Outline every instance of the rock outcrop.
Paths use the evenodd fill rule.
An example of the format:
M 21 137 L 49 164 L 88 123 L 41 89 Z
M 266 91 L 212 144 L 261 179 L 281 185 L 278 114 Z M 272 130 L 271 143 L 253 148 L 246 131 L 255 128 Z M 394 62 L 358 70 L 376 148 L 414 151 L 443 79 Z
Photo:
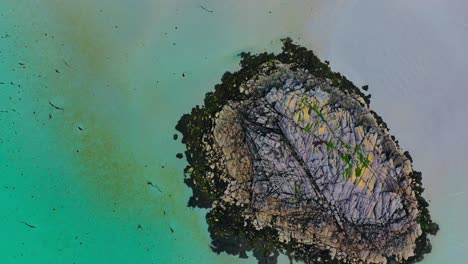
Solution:
M 188 160 L 193 166 L 186 171 L 202 177 L 204 184 L 197 183 L 193 176 L 187 183 L 194 188 L 194 193 L 211 192 L 212 211 L 219 213 L 211 224 L 216 225 L 223 213 L 236 207 L 236 217 L 244 224 L 230 229 L 249 229 L 250 235 L 266 230 L 272 230 L 274 234 L 269 238 L 276 247 L 292 251 L 299 251 L 302 259 L 309 262 L 321 263 L 408 263 L 420 259 L 420 255 L 427 252 L 428 242 L 426 237 L 429 227 L 434 231 L 438 228 L 430 219 L 426 208 L 422 206 L 420 182 L 414 176 L 411 157 L 400 148 L 384 122 L 369 108 L 368 98 L 342 78 L 323 78 L 323 72 L 314 72 L 308 67 L 302 67 L 285 52 L 256 65 L 256 69 L 251 71 L 249 78 L 242 78 L 240 82 L 230 84 L 234 95 L 230 100 L 219 95 L 217 99 L 225 102 L 213 105 L 212 112 L 197 116 L 192 113 L 192 123 L 183 118 L 177 128 L 184 133 Z M 208 125 L 202 130 L 195 133 L 202 142 L 190 145 L 197 123 L 201 120 Z M 212 236 L 222 236 L 227 228 L 219 227 L 223 232 L 212 232 Z M 420 220 L 422 214 L 427 215 L 423 228 Z M 265 249 L 266 258 L 272 251 Z M 285 49 L 292 43 L 285 41 Z

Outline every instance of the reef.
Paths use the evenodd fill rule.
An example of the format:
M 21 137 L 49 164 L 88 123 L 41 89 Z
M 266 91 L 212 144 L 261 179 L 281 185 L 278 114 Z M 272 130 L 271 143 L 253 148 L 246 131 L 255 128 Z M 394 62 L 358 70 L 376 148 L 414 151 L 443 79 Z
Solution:
M 261 263 L 275 263 L 280 252 L 293 259 L 311 263 L 415 263 L 432 250 L 428 235 L 435 235 L 440 227 L 430 219 L 428 204 L 422 196 L 423 190 L 421 173 L 413 170 L 412 159 L 408 152 L 403 151 L 383 120 L 370 107 L 370 95 L 366 95 L 344 76 L 331 70 L 328 64 L 320 61 L 311 51 L 292 43 L 292 39 L 283 39 L 283 52 L 277 54 L 263 53 L 255 55 L 241 52 L 241 69 L 234 73 L 226 72 L 214 91 L 207 94 L 203 106 L 197 106 L 181 118 L 176 128 L 183 136 L 182 141 L 186 146 L 185 155 L 189 164 L 185 171 L 185 182 L 194 192 L 188 203 L 190 207 L 210 208 L 207 217 L 213 252 L 225 252 L 245 258 L 250 250 Z

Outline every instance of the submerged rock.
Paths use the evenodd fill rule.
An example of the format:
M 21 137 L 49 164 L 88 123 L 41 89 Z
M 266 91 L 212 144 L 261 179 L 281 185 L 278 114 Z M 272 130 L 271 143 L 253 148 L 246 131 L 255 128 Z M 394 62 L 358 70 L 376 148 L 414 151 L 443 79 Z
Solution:
M 215 251 L 246 256 L 245 252 L 251 250 L 261 263 L 274 263 L 279 251 L 309 263 L 410 263 L 421 259 L 431 249 L 427 233 L 435 234 L 439 227 L 431 221 L 427 208 L 427 203 L 421 196 L 422 191 L 420 173 L 413 171 L 411 158 L 407 152 L 403 152 L 390 134 L 386 125 L 369 107 L 369 98 L 341 75 L 331 72 L 328 65 L 322 63 L 309 51 L 293 44 L 288 38 L 284 43 L 283 53 L 275 55 L 265 53 L 255 56 L 242 54 L 242 69 L 234 74 L 227 73 L 214 93 L 209 93 L 202 108 L 194 108 L 191 114 L 183 117 L 177 126 L 187 147 L 186 156 L 191 166 L 185 170 L 190 176 L 185 181 L 195 192 L 188 205 L 212 208 L 207 217 Z

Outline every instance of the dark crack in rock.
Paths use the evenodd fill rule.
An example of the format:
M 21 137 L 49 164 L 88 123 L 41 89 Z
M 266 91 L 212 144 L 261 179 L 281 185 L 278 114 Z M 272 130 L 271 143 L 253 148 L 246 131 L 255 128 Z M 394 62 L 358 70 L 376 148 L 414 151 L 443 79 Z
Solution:
M 177 126 L 187 147 L 186 155 L 188 162 L 186 183 L 193 189 L 193 196 L 189 202 L 190 206 L 207 207 L 211 208 L 207 218 L 215 252 L 225 252 L 245 257 L 247 251 L 253 251 L 260 263 L 274 263 L 280 252 L 309 263 L 413 263 L 432 250 L 426 234 L 435 234 L 439 227 L 431 221 L 422 192 L 420 173 L 413 171 L 411 156 L 399 147 L 383 120 L 369 108 L 369 98 L 340 74 L 331 72 L 328 65 L 320 62 L 312 52 L 293 44 L 290 39 L 285 39 L 283 53 L 276 55 L 263 53 L 259 55 L 242 54 L 241 70 L 235 74 L 227 73 L 223 76 L 223 83 L 216 86 L 216 92 L 207 94 L 204 107 L 195 107 L 190 115 L 184 115 Z

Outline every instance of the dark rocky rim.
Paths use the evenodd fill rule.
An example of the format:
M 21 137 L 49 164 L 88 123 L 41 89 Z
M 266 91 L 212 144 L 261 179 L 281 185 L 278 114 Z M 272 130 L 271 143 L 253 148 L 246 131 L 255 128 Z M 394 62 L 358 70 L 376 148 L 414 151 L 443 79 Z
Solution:
M 202 141 L 204 135 L 211 132 L 213 119 L 218 111 L 230 101 L 241 101 L 247 98 L 246 94 L 241 94 L 238 88 L 244 82 L 258 73 L 258 68 L 261 64 L 274 60 L 308 70 L 311 74 L 320 79 L 331 81 L 333 86 L 349 94 L 354 94 L 363 98 L 366 104 L 370 104 L 370 95 L 366 95 L 350 81 L 339 73 L 332 71 L 327 62 L 323 63 L 313 52 L 293 43 L 290 38 L 282 39 L 283 45 L 282 52 L 276 55 L 266 52 L 254 55 L 247 53 L 241 53 L 240 70 L 234 73 L 226 72 L 222 77 L 220 84 L 215 85 L 215 91 L 207 93 L 204 101 L 204 105 L 193 108 L 190 114 L 183 115 L 175 128 L 183 134 L 182 142 L 186 145 L 185 155 L 189 164 L 184 171 L 186 175 L 184 182 L 192 189 L 193 194 L 188 203 L 188 207 L 211 208 L 213 202 L 221 197 L 228 184 L 216 179 L 213 183 L 208 181 L 205 176 L 208 172 L 219 173 L 210 168 Z M 307 263 L 343 263 L 331 259 L 328 251 L 319 250 L 297 243 L 282 243 L 278 241 L 276 231 L 269 228 L 257 231 L 250 222 L 244 228 L 244 219 L 241 215 L 242 209 L 235 206 L 231 206 L 224 209 L 217 207 L 209 211 L 206 217 L 212 241 L 212 250 L 217 253 L 225 252 L 243 258 L 247 257 L 247 252 L 252 251 L 260 263 L 276 263 L 276 259 L 279 253 L 284 253 L 292 260 L 301 260 Z M 429 204 L 423 197 L 422 177 L 421 173 L 415 171 L 410 176 L 413 180 L 412 186 L 417 198 L 419 211 L 418 222 L 421 226 L 422 234 L 416 241 L 415 255 L 401 264 L 407 264 L 421 261 L 425 255 L 431 252 L 432 248 L 428 235 L 435 235 L 440 227 L 431 220 L 428 208 Z M 388 129 L 387 125 L 377 113 L 371 111 L 381 128 Z M 405 156 L 412 160 L 409 153 L 405 151 Z M 389 259 L 389 263 L 399 263 L 392 259 Z

